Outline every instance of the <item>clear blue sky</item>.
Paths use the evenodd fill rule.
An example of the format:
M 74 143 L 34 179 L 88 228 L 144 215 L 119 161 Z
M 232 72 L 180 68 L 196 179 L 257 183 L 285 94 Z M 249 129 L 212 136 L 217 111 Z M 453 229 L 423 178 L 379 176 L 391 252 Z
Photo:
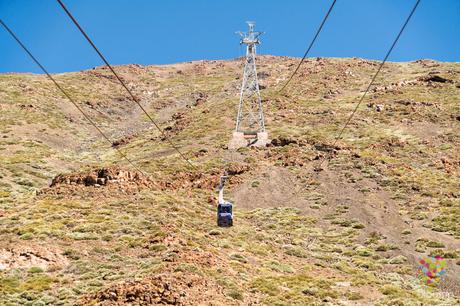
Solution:
M 257 21 L 256 29 L 267 32 L 263 35 L 259 53 L 301 57 L 332 0 L 76 0 L 64 0 L 67 5 L 112 64 L 138 63 L 143 64 L 160 64 L 203 59 L 230 59 L 240 55 L 239 41 L 235 31 L 246 30 L 245 20 Z M 336 5 L 312 51 L 310 56 L 335 57 L 361 57 L 381 60 L 416 0 L 338 0 Z M 60 72 L 81 70 L 103 64 L 63 12 L 55 0 L 0 0 L 0 16 L 17 34 L 51 72 Z M 423 58 L 431 58 L 444 61 L 460 61 L 460 0 L 423 0 L 390 58 L 391 61 L 405 61 Z M 37 68 L 0 26 L 0 72 L 40 72 Z

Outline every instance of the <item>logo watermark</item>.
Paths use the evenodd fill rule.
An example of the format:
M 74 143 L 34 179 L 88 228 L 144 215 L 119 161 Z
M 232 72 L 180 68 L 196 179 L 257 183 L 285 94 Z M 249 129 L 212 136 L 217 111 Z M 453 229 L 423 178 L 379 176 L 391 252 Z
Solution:
M 443 276 L 446 272 L 446 261 L 440 256 L 433 257 L 427 257 L 423 258 L 419 261 L 420 277 L 421 281 L 432 289 L 438 285 Z

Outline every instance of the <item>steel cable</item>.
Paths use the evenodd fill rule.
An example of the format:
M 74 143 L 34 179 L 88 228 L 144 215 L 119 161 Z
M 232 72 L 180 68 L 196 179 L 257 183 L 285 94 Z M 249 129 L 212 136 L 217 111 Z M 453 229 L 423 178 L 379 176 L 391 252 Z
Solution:
M 57 0 L 60 5 L 68 16 L 76 26 L 92 47 L 107 66 L 115 76 L 117 79 L 128 93 L 133 101 L 138 105 L 148 118 L 154 125 L 163 137 L 170 145 L 181 157 L 187 163 L 194 169 L 197 169 L 191 162 L 167 136 L 157 123 L 156 123 L 150 115 L 141 104 L 139 101 L 125 83 L 119 76 L 90 38 L 78 22 L 65 5 L 61 0 Z
M 298 71 L 300 67 L 306 58 L 311 49 L 313 45 L 320 33 L 323 27 L 331 12 L 334 7 L 337 0 L 333 0 L 333 1 L 322 21 L 315 35 L 307 49 L 303 57 L 290 77 L 283 87 L 278 92 L 282 92 L 287 86 L 293 78 L 294 76 Z
M 338 140 L 342 137 L 343 133 L 351 121 L 370 89 L 375 81 L 383 66 L 387 60 L 406 27 L 416 10 L 421 0 L 417 0 L 415 4 L 395 39 L 392 44 L 390 48 L 387 52 L 383 60 L 379 66 L 371 81 L 367 87 L 365 91 L 361 97 L 358 103 L 348 118 L 345 124 L 337 136 L 336 136 L 332 146 L 334 148 Z M 320 167 L 324 161 L 320 163 Z
M 76 102 L 63 88 L 54 78 L 47 70 L 29 50 L 16 35 L 3 21 L 4 20 L 0 19 L 0 23 L 13 38 L 21 47 L 28 55 L 39 67 L 54 84 L 88 121 L 103 137 L 112 146 L 113 143 L 110 139 L 96 124 Z M 144 175 L 149 176 L 142 170 L 133 163 L 122 151 L 115 147 L 116 151 L 135 169 Z

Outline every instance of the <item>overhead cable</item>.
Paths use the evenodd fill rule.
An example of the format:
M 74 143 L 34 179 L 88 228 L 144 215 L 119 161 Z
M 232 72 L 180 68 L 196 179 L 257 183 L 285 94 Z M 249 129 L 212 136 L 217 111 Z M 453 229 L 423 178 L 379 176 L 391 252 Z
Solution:
M 21 47 L 28 55 L 39 67 L 54 84 L 64 95 L 77 109 L 86 119 L 103 137 L 108 142 L 112 145 L 113 144 L 109 137 L 106 135 L 78 104 L 64 89 L 38 60 L 22 42 L 14 32 L 0 19 L 0 23 L 13 38 Z M 117 151 L 131 166 L 142 174 L 146 175 L 144 171 L 143 171 L 138 167 L 119 149 L 115 147 Z
M 165 133 L 149 114 L 139 101 L 140 100 L 136 97 L 123 80 L 116 72 L 107 60 L 88 35 L 69 10 L 61 0 L 57 0 L 57 1 L 65 12 L 82 34 L 99 56 L 115 76 L 116 78 L 127 92 L 131 98 L 131 100 L 137 104 L 160 133 L 163 137 L 170 145 L 180 156 L 185 162 L 193 168 L 196 169 L 196 168 L 191 162 L 167 136 Z
M 406 27 L 410 20 L 414 14 L 421 0 L 417 0 L 410 13 L 406 19 L 399 32 L 385 56 L 383 60 L 380 64 L 377 70 L 359 101 L 348 118 L 345 124 L 336 137 L 332 146 L 334 148 L 338 140 L 342 137 L 343 133 L 351 121 L 370 89 L 374 83 L 383 66 L 386 62 Z
M 303 57 L 292 74 L 288 80 L 284 85 L 278 92 L 282 92 L 287 86 L 293 78 L 294 76 L 297 72 L 309 53 L 314 43 L 318 37 L 325 23 L 334 7 L 337 0 L 333 0 L 333 1 L 322 21 L 315 35 L 309 45 Z

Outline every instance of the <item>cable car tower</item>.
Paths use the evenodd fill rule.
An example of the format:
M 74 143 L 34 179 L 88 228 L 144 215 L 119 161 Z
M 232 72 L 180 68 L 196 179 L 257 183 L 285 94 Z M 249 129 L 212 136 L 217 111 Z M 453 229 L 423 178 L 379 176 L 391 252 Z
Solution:
M 264 32 L 254 32 L 255 22 L 248 21 L 249 30 L 247 33 L 237 32 L 241 37 L 240 44 L 246 44 L 246 58 L 243 75 L 243 79 L 240 94 L 240 98 L 236 122 L 236 127 L 228 147 L 230 149 L 236 149 L 247 146 L 265 146 L 268 142 L 268 134 L 265 129 L 265 125 L 261 99 L 260 94 L 255 61 L 256 53 L 256 45 L 260 44 L 259 36 Z

